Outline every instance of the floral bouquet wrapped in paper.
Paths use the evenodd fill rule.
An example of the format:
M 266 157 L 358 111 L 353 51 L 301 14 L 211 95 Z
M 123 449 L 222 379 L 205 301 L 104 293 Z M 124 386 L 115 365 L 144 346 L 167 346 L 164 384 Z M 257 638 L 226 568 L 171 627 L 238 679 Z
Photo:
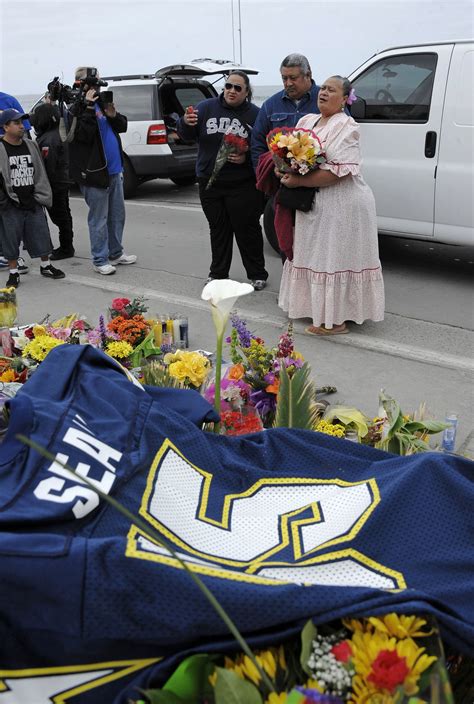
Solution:
M 275 164 L 280 171 L 305 175 L 319 166 L 326 161 L 326 156 L 319 138 L 310 130 L 299 128 L 283 127 L 274 129 L 267 134 L 267 145 L 272 154 Z
M 206 190 L 212 186 L 221 170 L 227 161 L 230 154 L 242 154 L 248 151 L 249 147 L 248 140 L 233 133 L 229 130 L 224 135 L 223 139 L 219 148 L 212 173 L 206 186 Z

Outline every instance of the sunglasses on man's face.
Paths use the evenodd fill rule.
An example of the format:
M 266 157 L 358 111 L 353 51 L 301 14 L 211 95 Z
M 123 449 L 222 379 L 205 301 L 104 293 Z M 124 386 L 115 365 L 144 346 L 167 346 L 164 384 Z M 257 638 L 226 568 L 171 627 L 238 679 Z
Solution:
M 243 89 L 244 88 L 240 85 L 227 82 L 225 84 L 225 89 L 228 90 L 234 89 L 236 92 L 240 93 Z

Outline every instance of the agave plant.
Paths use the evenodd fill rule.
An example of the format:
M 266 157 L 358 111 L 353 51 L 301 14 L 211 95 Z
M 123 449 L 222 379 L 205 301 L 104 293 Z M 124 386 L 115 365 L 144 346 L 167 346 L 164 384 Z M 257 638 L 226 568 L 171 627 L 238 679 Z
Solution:
M 311 368 L 306 362 L 302 367 L 293 372 L 291 376 L 283 365 L 280 371 L 280 384 L 278 392 L 277 406 L 274 423 L 274 427 L 298 428 L 312 430 L 323 413 L 327 405 L 324 401 L 315 401 L 316 391 L 314 383 L 311 378 Z

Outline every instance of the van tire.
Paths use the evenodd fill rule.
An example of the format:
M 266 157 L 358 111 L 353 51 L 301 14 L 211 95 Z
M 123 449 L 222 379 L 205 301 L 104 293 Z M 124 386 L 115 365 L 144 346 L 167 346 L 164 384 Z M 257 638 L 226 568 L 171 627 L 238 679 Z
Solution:
M 274 217 L 273 198 L 269 198 L 265 206 L 263 217 L 263 222 L 265 235 L 267 240 L 276 253 L 281 254 L 276 233 L 274 225 Z
M 139 184 L 139 180 L 129 159 L 125 154 L 124 157 L 124 181 L 123 185 L 124 191 L 124 198 L 129 199 L 134 197 Z
M 190 186 L 195 184 L 196 182 L 196 176 L 192 175 L 194 176 L 171 177 L 171 179 L 170 179 L 175 185 L 180 186 Z

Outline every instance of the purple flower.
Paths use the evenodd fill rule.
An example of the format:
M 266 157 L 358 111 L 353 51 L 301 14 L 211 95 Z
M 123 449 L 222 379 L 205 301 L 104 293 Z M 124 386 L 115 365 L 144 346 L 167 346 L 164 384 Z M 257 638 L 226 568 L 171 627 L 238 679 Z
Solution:
M 338 697 L 333 695 L 323 694 L 320 693 L 316 690 L 301 687 L 298 686 L 294 688 L 304 695 L 306 699 L 310 702 L 314 702 L 318 704 L 343 704 L 343 700 Z
M 267 393 L 264 389 L 251 392 L 250 397 L 250 401 L 256 408 L 262 418 L 269 414 L 274 412 L 276 408 L 276 395 Z
M 250 347 L 250 340 L 254 337 L 249 331 L 244 321 L 239 318 L 236 314 L 231 314 L 231 320 L 233 328 L 235 328 L 238 334 L 239 343 L 242 348 L 246 348 Z
M 106 348 L 105 347 L 107 340 L 107 332 L 106 330 L 104 316 L 100 314 L 99 319 L 99 329 L 101 345 L 102 348 Z

